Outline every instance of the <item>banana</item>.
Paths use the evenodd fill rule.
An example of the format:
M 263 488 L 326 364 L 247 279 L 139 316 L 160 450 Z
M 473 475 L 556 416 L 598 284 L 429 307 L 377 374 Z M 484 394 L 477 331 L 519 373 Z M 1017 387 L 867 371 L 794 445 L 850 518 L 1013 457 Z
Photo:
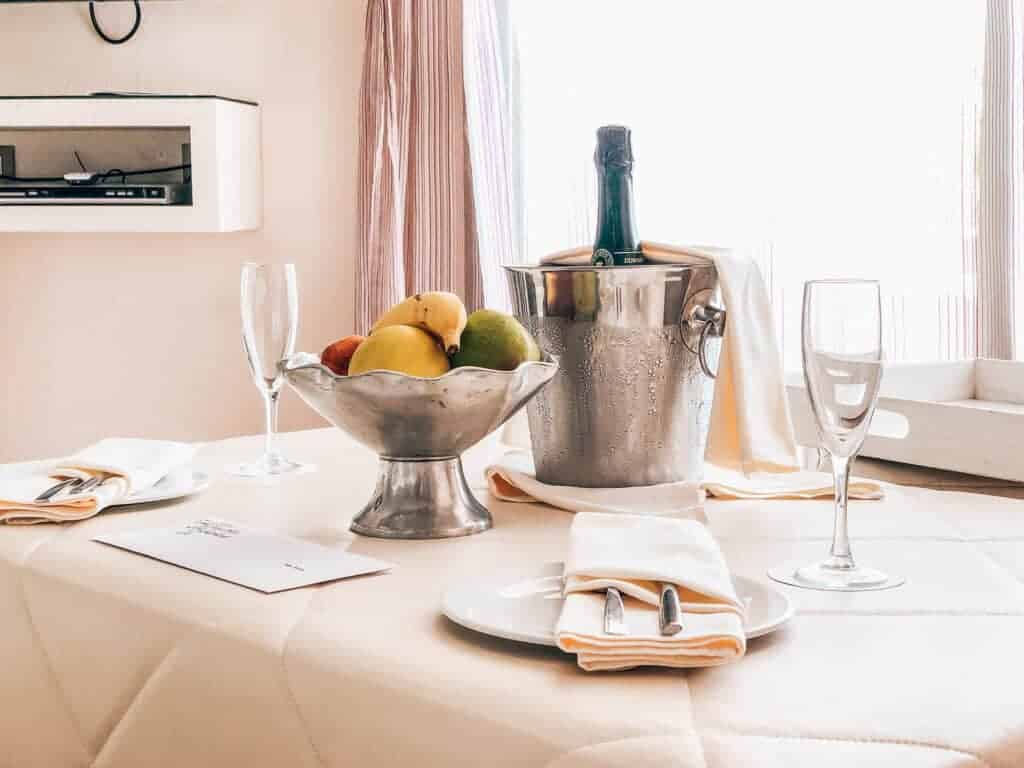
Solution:
M 417 327 L 428 332 L 440 339 L 447 354 L 452 355 L 460 349 L 460 338 L 467 321 L 467 313 L 462 301 L 454 293 L 434 291 L 415 294 L 395 305 L 379 318 L 372 328 L 370 334 L 388 326 L 405 325 Z

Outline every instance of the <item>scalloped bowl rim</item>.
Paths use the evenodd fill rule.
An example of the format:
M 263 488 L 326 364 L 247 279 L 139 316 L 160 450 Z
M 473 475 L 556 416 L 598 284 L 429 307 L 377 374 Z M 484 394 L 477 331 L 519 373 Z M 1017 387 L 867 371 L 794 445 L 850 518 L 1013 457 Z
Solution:
M 558 369 L 558 359 L 547 355 L 547 359 L 539 361 L 527 361 L 520 364 L 514 369 L 508 371 L 474 366 L 462 366 L 455 368 L 438 377 L 420 377 L 386 369 L 376 369 L 353 375 L 339 375 L 323 364 L 318 362 L 312 362 L 292 367 L 285 365 L 284 371 L 286 375 L 306 370 L 318 370 L 327 375 L 333 382 L 341 382 L 354 381 L 365 378 L 383 376 L 423 382 L 437 382 L 452 378 L 462 372 L 481 372 L 494 375 L 509 377 L 515 376 L 521 371 L 532 366 Z

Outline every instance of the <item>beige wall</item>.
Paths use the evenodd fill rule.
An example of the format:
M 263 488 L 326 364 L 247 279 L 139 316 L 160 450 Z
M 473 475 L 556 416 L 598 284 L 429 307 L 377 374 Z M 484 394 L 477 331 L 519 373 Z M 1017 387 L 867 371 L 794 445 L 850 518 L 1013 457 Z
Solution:
M 144 20 L 139 36 L 124 46 L 102 44 L 89 27 L 86 4 L 0 5 L 0 94 L 79 93 L 101 90 L 216 93 L 253 99 L 262 104 L 265 209 L 262 231 L 211 235 L 77 235 L 0 233 L 0 359 L 5 367 L 0 404 L 0 462 L 62 453 L 109 434 L 204 440 L 261 430 L 260 399 L 247 373 L 240 342 L 237 275 L 244 260 L 279 260 L 297 263 L 301 297 L 299 349 L 314 351 L 352 330 L 357 111 L 365 0 L 184 0 L 143 4 Z M 282 403 L 282 429 L 297 429 L 322 423 L 293 395 L 287 392 Z M 130 12 L 130 5 L 109 4 L 98 9 L 116 32 Z

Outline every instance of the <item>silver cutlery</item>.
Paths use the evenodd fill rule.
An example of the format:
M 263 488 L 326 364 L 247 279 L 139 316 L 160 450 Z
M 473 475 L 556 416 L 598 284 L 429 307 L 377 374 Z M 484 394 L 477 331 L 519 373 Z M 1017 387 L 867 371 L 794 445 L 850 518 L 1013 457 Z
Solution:
M 629 635 L 629 631 L 624 619 L 624 606 L 621 594 L 616 588 L 610 587 L 606 590 L 606 596 L 604 614 L 604 633 L 608 635 L 621 636 Z
M 682 629 L 682 614 L 678 592 L 674 584 L 662 583 L 660 592 L 659 609 L 659 624 L 661 636 L 672 636 L 678 634 Z
M 81 484 L 70 491 L 71 494 L 76 495 L 82 494 L 100 485 L 105 481 L 106 477 L 93 476 Z
M 59 493 L 64 490 L 76 487 L 84 481 L 80 478 L 77 477 L 64 480 L 57 483 L 44 491 L 34 499 L 34 503 L 42 503 L 50 500 Z

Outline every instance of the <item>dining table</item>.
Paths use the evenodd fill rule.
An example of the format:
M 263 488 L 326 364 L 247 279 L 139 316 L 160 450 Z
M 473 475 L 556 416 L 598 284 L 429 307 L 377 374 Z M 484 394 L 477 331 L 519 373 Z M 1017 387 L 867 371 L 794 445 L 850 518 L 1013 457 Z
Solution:
M 806 562 L 825 555 L 832 534 L 831 500 L 707 500 L 704 513 L 733 573 L 774 585 L 792 599 L 796 615 L 778 631 L 750 641 L 744 658 L 723 666 L 691 670 L 647 669 L 589 674 L 559 650 L 489 637 L 456 625 L 440 613 L 445 588 L 486 578 L 497 569 L 562 560 L 573 514 L 538 504 L 502 503 L 487 495 L 483 469 L 504 450 L 496 434 L 464 455 L 469 482 L 495 518 L 492 530 L 465 538 L 407 541 L 368 538 L 349 533 L 349 523 L 374 490 L 376 456 L 335 428 L 282 434 L 282 448 L 291 459 L 316 464 L 316 471 L 268 481 L 227 476 L 222 467 L 259 454 L 262 436 L 206 443 L 195 463 L 213 479 L 206 492 L 176 501 L 110 509 L 81 523 L 0 526 L 0 764 L 4 768 L 467 766 L 683 768 L 901 766 L 905 768 L 1024 767 L 1024 486 L 863 459 L 853 471 L 885 480 L 885 500 L 850 502 L 850 528 L 855 555 L 907 578 L 904 587 L 846 594 L 806 590 L 770 583 L 765 570 L 783 561 Z M 179 525 L 203 518 L 222 519 L 393 562 L 390 571 L 269 595 L 95 542 L 96 535 Z

